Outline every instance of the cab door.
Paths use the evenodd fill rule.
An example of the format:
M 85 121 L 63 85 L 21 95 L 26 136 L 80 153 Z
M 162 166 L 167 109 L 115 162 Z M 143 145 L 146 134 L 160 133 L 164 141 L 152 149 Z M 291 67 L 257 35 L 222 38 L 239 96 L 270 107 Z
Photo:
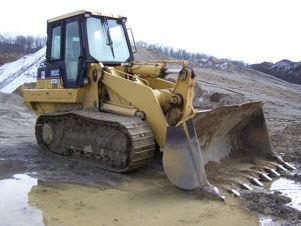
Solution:
M 80 66 L 81 48 L 81 39 L 79 26 L 79 22 L 77 21 L 71 21 L 66 23 L 65 28 L 65 32 L 64 55 L 64 70 L 65 68 L 63 75 L 63 86 L 66 88 L 74 88 L 79 87 L 79 70 Z

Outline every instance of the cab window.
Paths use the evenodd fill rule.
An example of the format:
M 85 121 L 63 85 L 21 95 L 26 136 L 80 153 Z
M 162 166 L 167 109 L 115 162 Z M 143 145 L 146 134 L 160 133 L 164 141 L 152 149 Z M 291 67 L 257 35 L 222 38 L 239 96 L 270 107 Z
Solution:
M 80 45 L 79 28 L 78 23 L 79 22 L 75 21 L 73 22 L 67 23 L 66 27 L 65 46 L 65 59 L 66 73 L 68 82 L 74 82 L 77 80 L 78 72 L 78 66 L 80 54 L 81 52 Z
M 61 26 L 57 26 L 52 29 L 52 33 L 51 54 L 51 60 L 56 60 L 61 59 Z

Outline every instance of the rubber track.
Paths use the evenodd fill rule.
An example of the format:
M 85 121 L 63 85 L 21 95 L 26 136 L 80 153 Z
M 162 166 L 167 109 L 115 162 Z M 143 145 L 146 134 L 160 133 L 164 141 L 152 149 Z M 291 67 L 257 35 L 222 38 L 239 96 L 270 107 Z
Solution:
M 126 166 L 112 166 L 109 161 L 105 162 L 104 160 L 100 161 L 98 156 L 96 156 L 90 152 L 85 152 L 85 150 L 68 150 L 74 153 L 68 153 L 68 155 L 81 152 L 80 158 L 90 159 L 101 168 L 117 172 L 124 172 L 132 170 L 145 165 L 147 163 L 153 158 L 155 148 L 156 148 L 152 131 L 149 127 L 148 124 L 137 117 L 130 117 L 101 112 L 84 110 L 75 110 L 67 113 L 54 113 L 41 115 L 37 120 L 35 128 L 37 142 L 41 148 L 47 151 L 57 152 L 53 150 L 49 150 L 44 142 L 42 135 L 42 127 L 45 122 L 56 124 L 65 120 L 76 120 L 72 122 L 76 124 L 78 120 L 84 121 L 86 126 L 89 125 L 94 125 L 90 129 L 93 133 L 97 133 L 98 130 L 111 128 L 119 131 L 127 136 L 130 141 L 130 146 L 126 151 L 128 159 Z M 72 148 L 73 144 L 66 144 Z M 95 131 L 95 126 L 97 126 L 97 130 Z M 58 141 L 61 143 L 65 141 Z

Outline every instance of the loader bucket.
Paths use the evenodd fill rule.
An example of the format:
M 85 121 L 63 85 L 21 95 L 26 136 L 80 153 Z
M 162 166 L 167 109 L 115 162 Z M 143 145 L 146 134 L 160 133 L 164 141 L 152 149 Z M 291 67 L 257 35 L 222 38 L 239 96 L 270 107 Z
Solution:
M 262 108 L 263 102 L 251 102 L 245 104 L 239 105 L 223 106 L 210 111 L 199 111 L 194 118 L 197 135 L 205 164 L 211 161 L 219 162 L 226 157 L 232 157 L 243 156 L 249 154 L 257 156 L 270 156 L 275 155 L 272 149 L 270 140 Z
M 274 156 L 275 154 L 272 150 L 269 136 L 262 108 L 263 102 L 251 102 L 241 105 L 223 106 L 212 110 L 198 111 L 194 118 L 189 120 L 181 126 L 168 128 L 166 144 L 163 150 L 163 164 L 165 172 L 171 182 L 180 188 L 189 190 L 199 188 L 206 193 L 219 197 L 221 196 L 217 189 L 209 183 L 207 177 L 206 166 L 207 162 L 220 162 L 224 159 L 228 159 L 233 157 L 249 155 L 257 157 L 262 156 Z
M 197 188 L 203 185 L 208 183 L 205 172 L 204 165 L 200 148 L 196 135 L 193 122 L 190 118 L 184 125 L 177 127 L 172 127 L 168 128 L 166 145 L 164 149 L 163 162 L 165 171 L 169 179 L 180 188 L 189 190 Z M 193 133 L 189 133 L 191 129 Z
M 163 164 L 165 173 L 171 182 L 181 189 L 190 190 L 194 189 L 198 189 L 206 195 L 214 197 L 219 199 L 224 200 L 224 197 L 220 194 L 218 189 L 210 184 L 207 179 L 204 167 L 204 162 L 196 134 L 194 124 L 192 119 L 191 119 L 181 126 L 177 127 L 169 127 L 167 133 L 166 144 L 163 150 Z

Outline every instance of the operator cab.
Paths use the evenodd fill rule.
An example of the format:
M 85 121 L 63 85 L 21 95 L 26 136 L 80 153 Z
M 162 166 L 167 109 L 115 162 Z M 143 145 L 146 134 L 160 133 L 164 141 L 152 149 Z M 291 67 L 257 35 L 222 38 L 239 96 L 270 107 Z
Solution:
M 126 27 L 126 18 L 121 16 L 115 17 L 112 15 L 106 15 L 96 12 L 90 12 L 81 10 L 48 20 L 47 27 L 47 41 L 46 64 L 38 69 L 38 79 L 42 79 L 48 76 L 52 79 L 60 79 L 62 86 L 66 88 L 74 88 L 83 86 L 89 63 L 96 63 L 100 62 L 105 65 L 109 65 L 113 66 L 133 62 L 134 59 Z

